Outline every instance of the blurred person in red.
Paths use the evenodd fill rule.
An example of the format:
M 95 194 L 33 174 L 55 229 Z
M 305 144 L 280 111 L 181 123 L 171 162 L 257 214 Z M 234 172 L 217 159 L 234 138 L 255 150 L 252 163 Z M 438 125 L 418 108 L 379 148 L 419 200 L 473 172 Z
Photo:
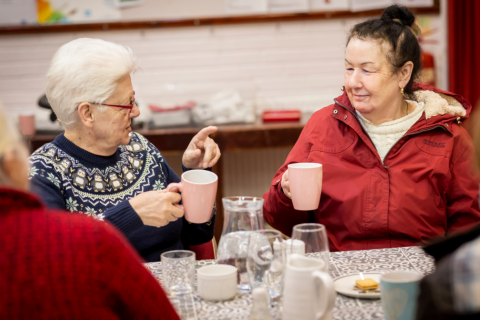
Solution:
M 179 319 L 160 285 L 142 264 L 139 256 L 122 236 L 112 227 L 104 223 L 83 215 L 70 215 L 48 209 L 34 196 L 29 193 L 27 150 L 16 131 L 0 106 L 0 302 L 0 319 Z

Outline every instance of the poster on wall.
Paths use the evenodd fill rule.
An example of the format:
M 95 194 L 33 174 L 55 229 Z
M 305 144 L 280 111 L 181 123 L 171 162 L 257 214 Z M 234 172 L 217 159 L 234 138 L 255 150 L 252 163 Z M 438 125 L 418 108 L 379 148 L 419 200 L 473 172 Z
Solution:
M 227 14 L 261 14 L 267 13 L 268 9 L 268 0 L 225 0 L 225 9 Z
M 35 24 L 37 23 L 36 6 L 36 0 L 0 0 L 0 25 L 16 25 Z
M 394 3 L 394 1 L 390 0 L 350 0 L 351 4 L 350 5 L 350 9 L 352 12 L 363 11 L 379 9 L 384 9 Z
M 268 0 L 268 10 L 269 12 L 280 13 L 287 13 L 304 12 L 308 12 L 309 10 L 309 0 Z
M 349 11 L 350 9 L 350 5 L 349 0 L 311 0 L 311 11 Z
M 114 1 L 104 0 L 84 0 L 80 1 L 72 0 L 37 0 L 37 7 L 38 23 L 42 24 L 59 23 L 78 23 L 119 21 L 121 18 L 121 11 L 115 5 Z

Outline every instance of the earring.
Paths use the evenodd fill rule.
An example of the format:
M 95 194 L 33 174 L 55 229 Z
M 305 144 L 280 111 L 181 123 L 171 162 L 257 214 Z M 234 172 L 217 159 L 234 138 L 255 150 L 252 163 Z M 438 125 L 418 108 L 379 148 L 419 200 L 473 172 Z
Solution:
M 345 90 L 345 86 L 342 86 L 341 91 L 344 91 Z
M 400 92 L 403 97 L 404 94 L 404 88 L 401 88 Z

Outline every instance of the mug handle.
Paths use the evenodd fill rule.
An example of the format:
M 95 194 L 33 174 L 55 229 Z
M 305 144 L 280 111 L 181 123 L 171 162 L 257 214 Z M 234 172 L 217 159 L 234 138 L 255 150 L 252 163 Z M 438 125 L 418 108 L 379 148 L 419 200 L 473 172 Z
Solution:
M 318 271 L 314 271 L 312 275 L 315 286 L 315 301 L 317 301 L 316 306 L 315 315 L 315 319 L 320 320 L 324 317 L 327 312 L 333 309 L 335 302 L 336 295 L 334 287 L 333 280 L 330 275 L 324 272 Z
M 171 183 L 167 186 L 165 190 L 168 192 L 175 192 L 179 193 L 183 192 L 183 186 L 181 182 L 177 183 Z

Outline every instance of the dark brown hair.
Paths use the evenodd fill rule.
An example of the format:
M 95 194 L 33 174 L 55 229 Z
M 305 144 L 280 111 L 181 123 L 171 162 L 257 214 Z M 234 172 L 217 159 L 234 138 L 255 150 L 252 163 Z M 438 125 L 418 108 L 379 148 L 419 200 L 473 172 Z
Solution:
M 412 87 L 413 82 L 419 75 L 421 67 L 421 50 L 417 38 L 413 33 L 409 27 L 419 27 L 414 25 L 415 17 L 406 7 L 398 5 L 393 5 L 385 9 L 381 17 L 368 20 L 355 25 L 350 31 L 347 42 L 347 46 L 351 39 L 355 37 L 362 40 L 367 40 L 371 39 L 383 41 L 390 45 L 389 52 L 386 52 L 387 59 L 393 67 L 393 71 L 396 72 L 408 61 L 412 61 L 413 65 L 412 75 L 408 83 L 404 89 L 405 94 L 413 94 Z

